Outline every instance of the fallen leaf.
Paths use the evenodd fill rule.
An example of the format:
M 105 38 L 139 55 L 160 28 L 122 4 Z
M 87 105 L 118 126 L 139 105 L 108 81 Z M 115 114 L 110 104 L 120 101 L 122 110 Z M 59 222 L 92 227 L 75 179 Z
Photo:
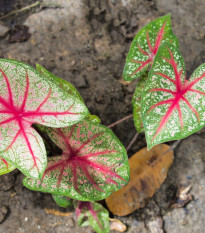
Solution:
M 114 230 L 120 232 L 125 232 L 127 229 L 126 225 L 122 223 L 122 222 L 117 219 L 115 219 L 109 218 L 109 219 L 111 222 L 110 226 L 110 230 Z
M 190 185 L 188 186 L 184 185 L 180 185 L 177 192 L 175 202 L 176 203 L 172 204 L 172 208 L 179 208 L 184 206 L 188 203 L 193 199 L 191 194 L 189 192 L 192 186 Z
M 47 214 L 50 214 L 58 216 L 69 216 L 73 214 L 72 212 L 66 212 L 68 213 L 64 212 L 61 212 L 57 210 L 53 209 L 48 209 L 46 208 L 44 209 Z
M 114 214 L 119 216 L 123 216 L 127 215 L 131 213 L 137 209 L 144 207 L 147 202 L 147 200 L 151 198 L 167 177 L 167 173 L 173 161 L 174 156 L 172 151 L 168 145 L 164 144 L 160 144 L 149 151 L 145 148 L 136 153 L 129 159 L 130 173 L 130 180 L 128 184 L 118 191 L 113 193 L 106 199 L 106 203 L 110 211 Z

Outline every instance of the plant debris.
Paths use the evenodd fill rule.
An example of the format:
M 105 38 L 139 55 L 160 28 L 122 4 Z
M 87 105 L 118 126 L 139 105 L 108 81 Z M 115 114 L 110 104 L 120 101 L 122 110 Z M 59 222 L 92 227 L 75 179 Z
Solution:
M 193 198 L 191 194 L 189 193 L 192 186 L 193 185 L 187 185 L 189 186 L 183 185 L 179 185 L 179 186 L 176 196 L 174 204 L 172 204 L 172 208 L 179 208 L 184 206 L 190 202 Z
M 167 177 L 167 173 L 173 161 L 174 156 L 172 151 L 169 146 L 165 144 L 162 144 L 155 147 L 149 151 L 145 148 L 136 153 L 129 159 L 130 171 L 130 180 L 128 184 L 118 191 L 110 195 L 106 200 L 107 205 L 110 211 L 114 214 L 119 216 L 123 216 L 127 215 L 131 213 L 137 209 L 144 207 L 149 199 L 151 198 Z

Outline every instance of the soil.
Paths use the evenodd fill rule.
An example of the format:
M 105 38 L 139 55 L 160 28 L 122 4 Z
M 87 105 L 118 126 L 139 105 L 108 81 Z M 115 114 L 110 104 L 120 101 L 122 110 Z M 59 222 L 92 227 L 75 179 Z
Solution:
M 38 63 L 53 73 L 72 83 L 78 89 L 85 101 L 90 111 L 100 117 L 103 125 L 108 125 L 132 113 L 131 99 L 136 85 L 136 81 L 126 85 L 121 82 L 121 77 L 126 55 L 133 37 L 145 24 L 160 16 L 171 13 L 174 32 L 179 39 L 181 52 L 185 59 L 187 75 L 191 74 L 196 67 L 205 61 L 205 19 L 204 15 L 205 5 L 205 0 L 109 0 L 43 0 L 37 6 L 2 19 L 1 23 L 4 27 L 0 33 L 0 57 L 17 59 L 33 66 Z M 201 131 L 181 141 L 175 151 L 175 160 L 164 183 L 145 208 L 138 210 L 126 217 L 116 217 L 126 224 L 130 233 L 162 232 L 173 233 L 204 233 L 205 225 L 205 214 L 204 210 L 205 200 L 205 154 L 203 146 L 205 138 L 205 130 Z M 72 208 L 63 209 L 58 207 L 52 199 L 51 195 L 38 192 L 31 191 L 23 187 L 22 183 L 23 175 L 16 170 L 0 177 L 0 233 L 40 232 L 38 233 L 93 232 L 90 227 L 82 228 L 77 226 L 75 216 Z M 126 147 L 136 132 L 134 126 L 132 118 L 130 118 L 112 129 Z M 191 186 L 192 201 L 182 208 L 170 208 L 176 196 L 177 190 L 180 185 Z M 14 10 L 18 10 L 37 1 L 8 0 L 0 2 L 0 17 Z M 141 133 L 129 152 L 129 157 L 141 148 L 146 146 L 144 135 Z M 73 213 L 69 216 L 63 217 L 45 213 L 46 208 Z M 21 32 L 11 41 L 16 25 L 26 25 L 30 29 L 26 32 Z

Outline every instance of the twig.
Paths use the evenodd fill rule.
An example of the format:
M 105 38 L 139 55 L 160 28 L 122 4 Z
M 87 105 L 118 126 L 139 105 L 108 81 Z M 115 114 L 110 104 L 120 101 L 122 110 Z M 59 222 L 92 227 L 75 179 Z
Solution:
M 132 117 L 134 115 L 132 114 L 130 115 L 129 115 L 111 124 L 106 127 L 110 128 L 128 119 Z
M 12 11 L 7 14 L 0 17 L 0 21 L 2 19 L 4 19 L 12 15 L 17 14 L 30 9 L 38 6 L 39 4 L 40 6 L 40 1 L 36 1 L 35 3 L 29 5 L 22 8 L 21 9 Z
M 126 149 L 127 151 L 128 153 L 128 151 L 136 140 L 139 134 L 137 133 L 136 133 L 133 138 L 129 144 Z
M 164 155 L 170 151 L 175 149 L 179 144 L 181 141 L 182 140 L 178 140 L 176 141 L 171 145 L 169 149 L 165 151 L 162 155 Z

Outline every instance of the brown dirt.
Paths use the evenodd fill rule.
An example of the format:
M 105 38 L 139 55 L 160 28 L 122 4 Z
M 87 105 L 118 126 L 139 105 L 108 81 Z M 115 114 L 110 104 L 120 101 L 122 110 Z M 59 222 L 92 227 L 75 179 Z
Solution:
M 132 113 L 131 99 L 136 85 L 136 81 L 124 86 L 120 81 L 126 55 L 133 37 L 141 27 L 157 17 L 171 12 L 174 32 L 179 38 L 181 51 L 185 59 L 188 75 L 200 64 L 204 62 L 205 52 L 205 19 L 204 14 L 205 4 L 204 0 L 110 0 L 44 0 L 42 5 L 2 20 L 3 24 L 12 30 L 16 24 L 28 25 L 31 36 L 28 41 L 20 43 L 9 43 L 9 34 L 0 39 L 0 57 L 17 59 L 25 62 L 33 66 L 38 63 L 57 75 L 71 82 L 79 90 L 91 112 L 101 118 L 102 124 L 107 125 Z M 143 233 L 147 232 L 188 233 L 204 233 L 204 226 L 205 213 L 203 207 L 205 203 L 204 190 L 205 192 L 204 169 L 205 156 L 203 146 L 205 135 L 204 130 L 182 141 L 175 151 L 175 161 L 170 170 L 166 181 L 145 208 L 139 210 L 127 217 L 120 218 L 128 227 L 128 232 L 138 232 Z M 47 214 L 44 209 L 54 209 L 68 212 L 74 210 L 70 209 L 63 210 L 56 206 L 50 195 L 28 190 L 21 185 L 23 176 L 17 170 L 9 174 L 0 177 L 0 232 L 4 233 L 41 232 L 57 233 L 74 232 L 92 232 L 91 228 L 81 228 L 76 225 L 74 214 L 67 217 L 58 216 Z M 192 185 L 191 193 L 195 199 L 184 208 L 171 210 L 170 206 L 180 184 Z M 135 133 L 134 122 L 130 119 L 112 129 L 126 147 Z M 19 9 L 36 1 L 9 0 L 7 4 L 2 6 L 3 2 L 0 3 L 0 16 L 15 9 Z M 142 133 L 130 150 L 129 155 L 134 153 L 147 144 Z

